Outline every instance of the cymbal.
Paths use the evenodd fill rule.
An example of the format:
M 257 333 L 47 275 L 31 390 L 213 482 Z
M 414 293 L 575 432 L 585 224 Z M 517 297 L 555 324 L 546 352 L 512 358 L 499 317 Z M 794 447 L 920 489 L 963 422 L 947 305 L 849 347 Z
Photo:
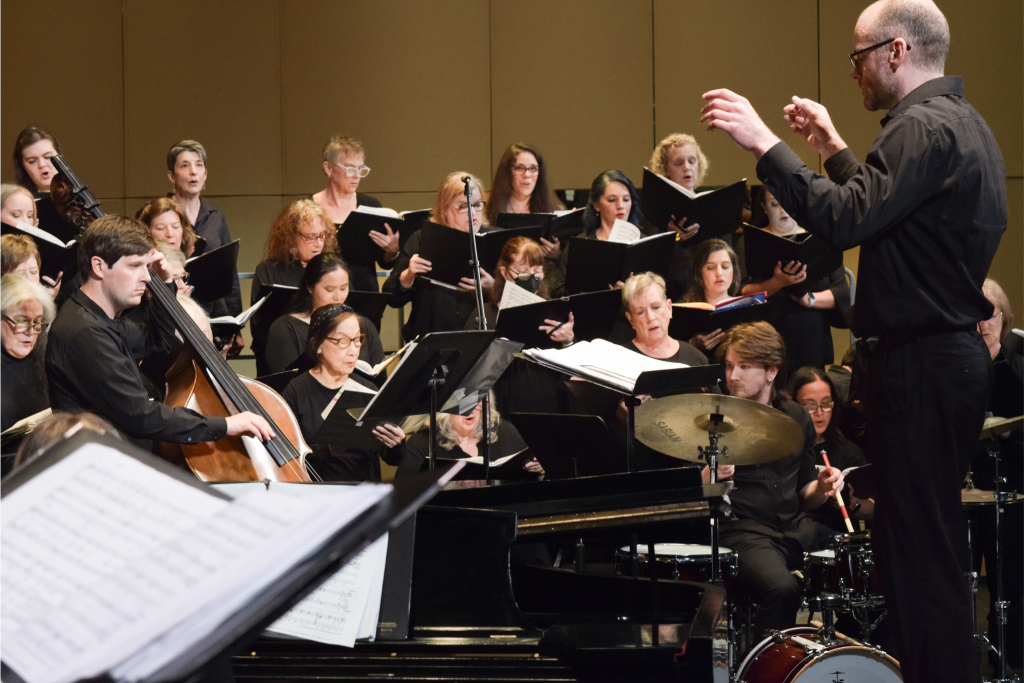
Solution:
M 990 506 L 995 504 L 994 491 L 983 490 L 979 489 L 961 489 L 962 505 L 971 507 L 976 506 Z M 1014 504 L 1022 501 L 1016 492 L 1006 492 L 1006 497 L 1005 504 Z
M 729 451 L 718 459 L 718 463 L 728 465 L 750 465 L 770 462 L 798 453 L 804 445 L 804 432 L 797 422 L 783 412 L 751 400 L 722 395 L 706 394 L 683 394 L 651 400 L 635 408 L 635 435 L 640 442 L 669 456 L 694 462 L 703 462 L 696 447 L 709 445 L 709 432 L 714 431 L 720 434 L 719 449 Z
M 979 437 L 979 440 L 990 438 L 1008 432 L 1020 429 L 1024 426 L 1024 415 L 1011 418 L 991 417 L 985 419 L 982 431 Z

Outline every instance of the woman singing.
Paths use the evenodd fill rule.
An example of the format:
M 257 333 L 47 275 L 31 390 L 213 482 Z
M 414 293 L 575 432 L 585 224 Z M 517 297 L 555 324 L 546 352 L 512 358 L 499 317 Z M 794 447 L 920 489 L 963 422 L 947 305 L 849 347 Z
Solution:
M 723 240 L 711 239 L 700 243 L 694 251 L 690 274 L 690 286 L 683 298 L 685 303 L 702 302 L 714 305 L 737 295 L 739 291 L 741 278 L 736 255 L 732 248 Z M 689 340 L 692 345 L 710 357 L 714 355 L 714 350 L 724 337 L 725 330 L 718 329 L 706 334 L 698 334 Z
M 496 169 L 486 213 L 489 224 L 496 224 L 500 213 L 551 213 L 566 208 L 549 187 L 546 167 L 542 156 L 534 147 L 521 143 L 510 145 L 504 153 Z M 557 237 L 551 242 L 542 238 L 541 245 L 547 258 L 557 260 L 562 249 Z

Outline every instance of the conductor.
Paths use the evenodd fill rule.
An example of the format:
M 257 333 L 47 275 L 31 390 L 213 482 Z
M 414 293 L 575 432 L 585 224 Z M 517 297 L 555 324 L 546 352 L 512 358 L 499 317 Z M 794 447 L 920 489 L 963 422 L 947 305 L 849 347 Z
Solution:
M 964 98 L 962 79 L 943 75 L 950 34 L 947 21 L 935 4 L 925 0 L 880 0 L 863 11 L 854 30 L 851 77 L 858 82 L 868 111 L 889 110 L 864 164 L 859 162 L 837 133 L 824 106 L 795 96 L 784 111 L 791 128 L 822 156 L 828 179 L 811 171 L 762 121 L 746 99 L 725 89 L 707 92 L 702 117 L 709 129 L 725 130 L 740 147 L 757 156 L 757 175 L 798 223 L 839 250 L 861 245 L 854 329 L 861 337 L 876 337 L 867 376 L 866 425 L 869 448 L 879 469 L 873 542 L 905 681 L 978 681 L 979 670 L 972 630 L 971 606 L 961 563 L 967 549 L 959 489 L 983 421 L 992 368 L 975 324 L 992 316 L 993 308 L 982 292 L 982 284 L 1007 223 L 1005 171 L 1000 149 L 985 121 Z

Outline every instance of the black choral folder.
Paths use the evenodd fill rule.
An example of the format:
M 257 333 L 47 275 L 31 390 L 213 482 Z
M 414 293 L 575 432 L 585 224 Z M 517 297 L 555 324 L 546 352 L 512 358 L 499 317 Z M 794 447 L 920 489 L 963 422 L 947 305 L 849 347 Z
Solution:
M 583 210 L 579 209 L 560 215 L 553 213 L 521 214 L 509 213 L 500 213 L 495 224 L 503 228 L 542 227 L 541 237 L 549 241 L 555 239 L 564 240 L 579 235 L 583 230 Z
M 387 234 L 386 225 L 399 234 L 399 247 L 404 247 L 408 239 L 420 226 L 420 220 L 407 221 L 402 217 L 392 217 L 354 210 L 349 215 L 345 222 L 338 227 L 336 233 L 339 250 L 345 260 L 368 267 L 383 259 L 384 251 L 370 238 L 370 231 Z
M 457 288 L 462 277 L 473 277 L 470 261 L 471 256 L 469 238 L 470 233 L 424 220 L 420 239 L 419 256 L 431 262 L 431 271 L 424 275 L 427 279 Z M 518 236 L 524 236 L 538 241 L 542 230 L 539 226 L 513 229 L 498 229 L 477 234 L 477 251 L 481 266 L 487 273 L 492 273 L 496 267 L 502 249 L 508 240 Z
M 670 232 L 640 239 L 630 244 L 593 239 L 575 238 L 570 240 L 565 286 L 569 293 L 593 292 L 606 289 L 619 281 L 625 281 L 630 275 L 649 271 L 665 276 L 669 270 L 676 233 Z
M 770 301 L 762 304 L 757 304 L 717 311 L 673 305 L 672 316 L 669 326 L 669 335 L 678 340 L 687 341 L 697 334 L 706 334 L 717 329 L 725 331 L 739 324 L 769 320 L 772 311 Z
M 669 230 L 668 225 L 674 215 L 678 221 L 686 218 L 686 225 L 697 223 L 701 227 L 695 236 L 685 242 L 691 246 L 708 239 L 729 235 L 741 226 L 743 205 L 746 198 L 746 183 L 745 179 L 728 186 L 691 198 L 672 185 L 668 180 L 644 168 L 641 202 L 641 212 L 645 219 L 662 230 Z
M 230 243 L 186 261 L 186 269 L 189 275 L 188 284 L 194 288 L 192 298 L 201 303 L 209 303 L 227 296 L 231 293 L 235 281 L 240 240 L 236 239 Z
M 350 290 L 345 301 L 355 312 L 371 321 L 379 332 L 383 315 L 391 295 L 385 293 Z
M 382 534 L 399 531 L 410 517 L 442 488 L 464 466 L 457 462 L 449 468 L 421 474 L 393 483 L 393 490 L 349 522 L 329 531 L 325 541 L 313 553 L 286 559 L 291 566 L 250 600 L 244 602 L 218 623 L 203 624 L 204 632 L 190 635 L 187 643 L 175 640 L 176 650 L 151 673 L 142 677 L 143 681 L 169 681 L 186 680 L 214 661 L 233 655 L 259 636 L 265 629 L 299 602 Z M 165 478 L 193 487 L 214 498 L 228 500 L 228 496 L 211 488 L 191 475 L 157 457 L 121 440 L 83 429 L 71 437 L 60 441 L 35 460 L 6 477 L 0 485 L 0 494 L 5 498 L 18 489 L 32 487 L 36 476 L 82 449 L 97 444 L 117 451 L 139 461 Z M 2 665 L 3 680 L 24 683 L 24 679 L 4 661 Z M 89 479 L 70 479 L 65 487 L 89 486 Z M 149 482 L 141 479 L 136 491 L 143 496 Z M 136 655 L 138 651 L 124 651 L 123 660 Z M 168 631 L 178 625 L 176 621 L 168 626 Z
M 807 275 L 804 281 L 785 287 L 786 291 L 799 297 L 811 290 L 821 280 L 843 266 L 843 254 L 832 250 L 821 240 L 807 232 L 787 237 L 776 235 L 766 230 L 744 224 L 744 245 L 747 272 L 753 277 L 755 282 L 762 281 L 772 277 L 776 263 L 780 263 L 784 266 L 790 262 L 799 262 L 807 267 Z
M 63 273 L 68 281 L 74 278 L 78 271 L 77 258 L 79 244 L 75 238 L 66 243 L 38 227 L 25 224 L 13 225 L 6 223 L 0 223 L 0 235 L 20 235 L 32 238 L 39 252 L 41 261 L 39 268 L 40 275 L 56 280 L 59 274 Z
M 495 329 L 499 337 L 523 343 L 526 348 L 552 348 L 557 346 L 546 333 L 537 329 L 548 319 L 566 323 L 571 312 L 574 319 L 574 341 L 590 341 L 596 338 L 607 338 L 610 334 L 621 309 L 621 292 L 617 290 L 606 290 L 572 295 L 557 299 L 503 309 L 499 313 Z

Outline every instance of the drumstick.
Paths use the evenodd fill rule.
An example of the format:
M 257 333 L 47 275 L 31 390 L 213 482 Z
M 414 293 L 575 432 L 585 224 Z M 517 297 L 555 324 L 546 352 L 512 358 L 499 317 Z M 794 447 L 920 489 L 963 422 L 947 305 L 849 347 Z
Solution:
M 854 528 L 840 491 L 836 490 L 836 497 L 844 519 L 846 527 L 850 533 L 854 533 Z M 831 469 L 831 466 L 826 452 L 822 451 L 821 455 L 826 466 Z

